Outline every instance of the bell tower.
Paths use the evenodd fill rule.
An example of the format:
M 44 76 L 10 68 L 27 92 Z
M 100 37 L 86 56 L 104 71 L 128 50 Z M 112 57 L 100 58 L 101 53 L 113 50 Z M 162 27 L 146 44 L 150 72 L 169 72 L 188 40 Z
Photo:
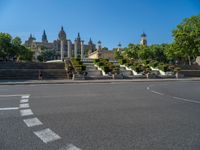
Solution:
M 147 46 L 147 35 L 143 32 L 142 36 L 141 34 L 141 39 L 140 44 L 143 46 Z

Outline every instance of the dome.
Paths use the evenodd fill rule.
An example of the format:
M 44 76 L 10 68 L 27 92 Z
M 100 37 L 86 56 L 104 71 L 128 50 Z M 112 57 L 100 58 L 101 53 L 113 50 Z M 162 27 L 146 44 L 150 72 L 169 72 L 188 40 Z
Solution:
M 146 37 L 147 35 L 143 32 L 141 36 L 142 37 Z

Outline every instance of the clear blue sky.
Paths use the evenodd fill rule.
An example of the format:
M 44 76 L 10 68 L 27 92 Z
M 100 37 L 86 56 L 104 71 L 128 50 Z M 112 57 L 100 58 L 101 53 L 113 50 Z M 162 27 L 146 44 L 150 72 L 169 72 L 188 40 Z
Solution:
M 44 28 L 46 31 L 50 42 L 57 38 L 61 26 L 63 25 L 69 39 L 74 40 L 78 32 L 80 32 L 82 38 L 87 42 L 91 36 L 94 42 L 101 40 L 103 45 L 111 49 L 121 42 L 123 46 L 127 46 L 130 43 L 139 43 L 141 34 L 144 30 L 148 37 L 148 43 L 151 44 L 170 43 L 172 40 L 171 31 L 181 22 L 183 18 L 192 16 L 200 13 L 200 0 L 0 0 L 0 32 L 7 32 L 14 36 L 19 35 L 23 41 L 32 33 L 38 40 L 41 40 L 41 35 Z

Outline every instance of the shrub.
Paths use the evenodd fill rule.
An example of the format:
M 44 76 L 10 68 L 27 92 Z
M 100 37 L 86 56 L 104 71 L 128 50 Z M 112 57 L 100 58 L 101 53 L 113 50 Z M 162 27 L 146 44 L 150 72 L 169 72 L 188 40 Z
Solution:
M 174 71 L 175 70 L 175 66 L 174 65 L 170 65 L 169 68 L 170 71 Z
M 86 66 L 82 65 L 82 71 L 85 71 L 86 70 Z
M 81 73 L 79 74 L 84 73 L 82 72 L 86 70 L 86 66 L 84 66 L 80 59 L 76 58 L 78 59 L 72 58 L 71 61 L 75 70 L 77 71 L 75 72 Z
M 181 68 L 180 67 L 176 67 L 174 70 L 174 72 L 180 72 L 181 70 Z
M 157 61 L 152 61 L 151 63 L 150 61 L 150 67 L 151 65 L 154 69 L 155 68 L 159 66 L 159 62 Z
M 150 60 L 144 60 L 143 64 L 144 63 L 146 65 L 147 65 L 152 61 Z
M 136 66 L 132 66 L 131 68 L 138 73 L 142 72 L 143 71 L 143 67 L 140 65 L 134 65 Z
M 112 74 L 119 74 L 120 72 L 120 66 L 114 66 L 114 68 L 112 70 Z
M 125 59 L 120 59 L 118 60 L 119 64 L 121 64 L 122 65 L 127 63 L 127 60 Z
M 95 59 L 94 62 L 95 64 L 100 61 L 99 59 Z
M 105 66 L 102 66 L 101 69 L 106 73 L 110 72 L 110 71 L 109 67 Z
M 159 64 L 159 69 L 165 72 L 169 71 L 169 67 L 168 69 L 169 66 L 165 64 L 161 64 L 160 66 Z

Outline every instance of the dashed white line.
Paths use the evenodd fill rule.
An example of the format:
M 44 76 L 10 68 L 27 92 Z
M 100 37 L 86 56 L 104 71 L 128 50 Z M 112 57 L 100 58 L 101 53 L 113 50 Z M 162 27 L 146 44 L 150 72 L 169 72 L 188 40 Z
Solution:
M 32 127 L 42 125 L 42 122 L 37 118 L 33 118 L 29 119 L 25 119 L 23 120 L 28 127 Z
M 81 149 L 77 147 L 72 144 L 71 144 L 67 145 L 67 146 L 60 149 L 58 150 L 81 150 Z
M 200 104 L 200 101 L 195 100 L 191 99 L 189 99 L 178 97 L 169 95 L 155 91 L 151 90 L 151 92 L 156 94 L 164 96 L 162 95 L 165 95 L 171 97 L 174 99 L 187 102 L 193 103 Z M 147 87 L 147 90 L 150 90 L 150 87 Z
M 25 103 L 29 102 L 29 99 L 22 99 L 21 98 L 20 103 Z
M 56 140 L 61 139 L 61 137 L 48 128 L 40 131 L 38 131 L 35 132 L 33 133 L 37 136 L 45 143 L 56 141 Z
M 29 106 L 30 108 L 29 103 L 23 103 L 19 105 L 19 108 L 29 108 Z
M 18 107 L 9 107 L 7 108 L 0 108 L 0 111 L 13 110 L 18 110 L 20 108 Z
M 26 99 L 30 97 L 30 95 L 24 95 L 23 94 L 22 99 Z
M 172 98 L 183 101 L 187 102 L 200 104 L 200 101 L 192 100 L 193 99 L 188 99 L 177 97 L 172 97 Z
M 164 96 L 163 95 L 165 94 L 161 93 L 158 93 L 160 92 L 154 91 L 152 90 L 151 92 L 156 94 Z
M 33 115 L 33 113 L 31 109 L 22 109 L 24 110 L 20 110 L 21 116 L 26 116 Z

